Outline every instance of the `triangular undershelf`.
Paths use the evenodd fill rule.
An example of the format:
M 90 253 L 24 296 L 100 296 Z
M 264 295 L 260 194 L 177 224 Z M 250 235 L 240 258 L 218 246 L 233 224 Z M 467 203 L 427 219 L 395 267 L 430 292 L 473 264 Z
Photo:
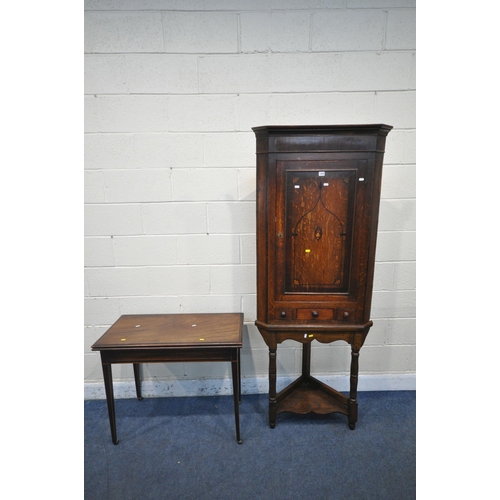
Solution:
M 306 414 L 311 412 L 319 414 L 326 414 L 339 412 L 348 416 L 348 398 L 344 395 L 335 390 L 311 376 L 302 376 L 280 392 L 276 397 L 277 405 L 277 413 L 286 412 L 287 411 L 300 414 Z

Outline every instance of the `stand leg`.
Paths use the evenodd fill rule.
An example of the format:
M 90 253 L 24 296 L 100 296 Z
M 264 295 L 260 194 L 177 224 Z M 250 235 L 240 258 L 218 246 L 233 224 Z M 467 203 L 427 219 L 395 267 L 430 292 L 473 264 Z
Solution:
M 140 366 L 138 363 L 134 363 L 133 365 L 134 375 L 136 390 L 137 397 L 139 401 L 143 400 L 143 398 L 141 392 L 140 370 Z
M 303 345 L 302 360 L 302 375 L 304 379 L 310 376 L 311 356 L 311 344 L 310 342 L 308 343 L 304 343 Z
M 352 430 L 354 430 L 357 419 L 358 410 L 357 395 L 358 374 L 359 368 L 359 350 L 352 348 L 351 361 L 350 388 L 350 394 L 348 402 L 348 409 L 349 413 L 348 417 L 349 427 Z
M 274 429 L 276 422 L 277 407 L 276 392 L 276 378 L 277 374 L 276 369 L 276 349 L 269 348 L 269 419 L 270 427 Z
M 241 400 L 240 393 L 240 382 L 239 378 L 240 372 L 239 361 L 239 357 L 237 354 L 236 361 L 231 362 L 232 373 L 233 385 L 233 393 L 234 405 L 235 417 L 236 433 L 236 437 L 238 444 L 242 444 L 242 440 L 240 436 L 239 411 L 239 405 Z
M 114 398 L 112 376 L 112 371 L 111 364 L 106 362 L 106 364 L 101 357 L 104 382 L 107 402 L 109 420 L 110 424 L 111 434 L 113 444 L 117 445 L 118 443 L 116 428 L 116 420 L 115 413 Z

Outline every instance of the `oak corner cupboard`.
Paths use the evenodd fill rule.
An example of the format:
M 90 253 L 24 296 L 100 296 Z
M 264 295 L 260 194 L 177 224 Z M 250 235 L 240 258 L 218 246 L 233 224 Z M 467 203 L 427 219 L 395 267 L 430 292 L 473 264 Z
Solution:
M 322 414 L 338 412 L 347 415 L 349 428 L 354 430 L 357 419 L 357 392 L 359 352 L 372 325 L 370 315 L 383 160 L 386 138 L 392 127 L 384 124 L 363 125 L 267 126 L 254 127 L 257 147 L 257 317 L 255 323 L 269 349 L 269 424 L 275 426 L 277 413 L 286 412 L 305 414 L 311 412 Z M 326 344 L 340 339 L 351 345 L 350 391 L 348 397 L 311 376 L 311 343 L 313 339 Z M 276 392 L 276 361 L 278 344 L 288 339 L 302 343 L 302 375 L 280 392 Z

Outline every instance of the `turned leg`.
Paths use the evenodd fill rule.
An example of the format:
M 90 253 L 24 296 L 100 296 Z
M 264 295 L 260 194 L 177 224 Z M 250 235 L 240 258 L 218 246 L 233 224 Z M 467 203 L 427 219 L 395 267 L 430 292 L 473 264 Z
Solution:
M 308 342 L 303 344 L 302 360 L 302 377 L 305 379 L 309 377 L 310 376 L 311 356 L 311 342 Z
M 269 348 L 269 419 L 270 427 L 274 429 L 276 422 L 277 407 L 276 392 L 276 373 L 277 375 L 276 366 L 276 349 Z
M 239 410 L 239 405 L 241 401 L 240 392 L 240 383 L 239 378 L 240 374 L 239 361 L 239 357 L 237 354 L 236 361 L 231 362 L 232 373 L 233 391 L 234 409 L 235 415 L 236 437 L 238 444 L 242 444 L 242 440 L 240 436 Z M 239 349 L 236 350 L 239 351 Z
M 349 416 L 348 414 L 349 428 L 352 430 L 354 430 L 357 419 L 358 410 L 357 395 L 358 374 L 359 368 L 359 350 L 352 348 L 351 362 L 350 383 L 350 393 L 348 402 L 348 406 Z
M 103 361 L 102 358 L 103 353 L 101 351 L 102 368 L 105 388 L 108 411 L 112 440 L 113 444 L 117 445 L 118 443 L 116 427 L 116 420 L 115 413 L 114 398 L 112 376 L 112 371 L 111 364 Z
M 138 363 L 134 363 L 133 366 L 134 375 L 136 390 L 137 397 L 139 401 L 143 400 L 143 398 L 141 392 L 140 370 L 140 366 Z

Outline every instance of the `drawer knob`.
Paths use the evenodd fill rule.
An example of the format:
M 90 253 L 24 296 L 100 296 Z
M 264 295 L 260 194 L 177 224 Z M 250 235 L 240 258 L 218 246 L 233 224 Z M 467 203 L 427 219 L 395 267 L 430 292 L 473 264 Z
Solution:
M 319 315 L 317 311 L 312 311 L 312 316 L 313 318 L 317 318 Z
M 344 311 L 343 315 L 345 318 L 349 317 L 349 313 L 348 311 Z
M 286 316 L 286 311 L 281 311 L 280 316 L 282 317 L 280 318 L 285 318 Z

